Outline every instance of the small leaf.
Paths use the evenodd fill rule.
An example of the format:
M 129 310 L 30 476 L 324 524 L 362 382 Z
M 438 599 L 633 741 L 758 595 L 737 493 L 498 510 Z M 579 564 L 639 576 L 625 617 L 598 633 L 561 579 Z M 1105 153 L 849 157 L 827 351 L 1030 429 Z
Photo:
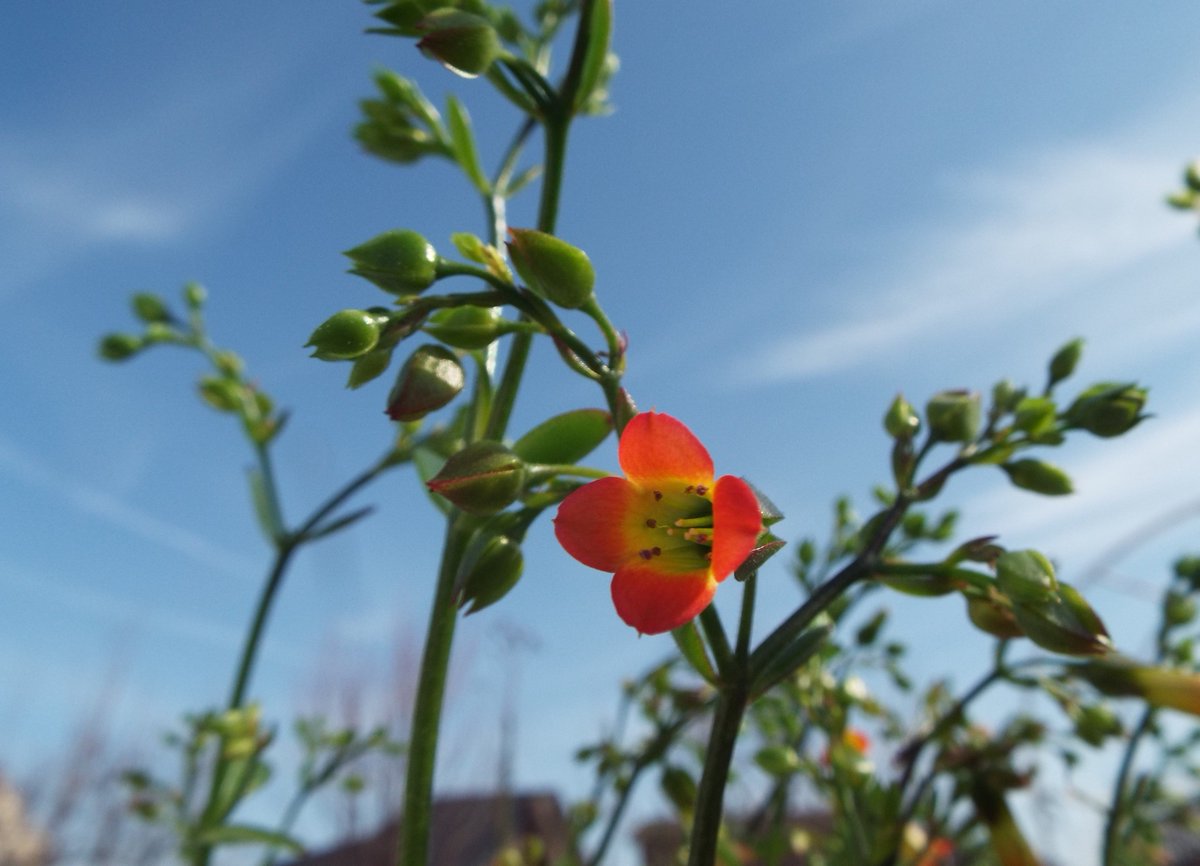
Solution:
M 447 99 L 447 115 L 449 131 L 457 162 L 481 194 L 488 195 L 491 191 L 490 184 L 481 166 L 469 115 L 466 109 L 456 97 L 450 95 Z
M 314 541 L 329 536 L 349 527 L 363 518 L 374 512 L 375 506 L 365 506 L 350 513 L 314 529 L 304 535 L 305 541 Z
M 201 830 L 196 837 L 196 841 L 203 845 L 214 846 L 226 844 L 261 844 L 276 848 L 283 848 L 292 853 L 302 853 L 304 849 L 302 844 L 290 835 L 265 828 L 248 825 L 221 825 Z
M 674 629 L 671 633 L 682 655 L 689 663 L 696 672 L 711 684 L 715 684 L 717 680 L 717 675 L 694 621 L 690 621 L 684 625 Z
M 785 540 L 773 539 L 753 549 L 744 561 L 737 568 L 734 573 L 735 580 L 743 581 L 759 570 L 762 565 L 786 545 Z
M 608 56 L 612 27 L 612 0 L 596 0 L 591 5 L 591 13 L 588 23 L 588 41 L 581 67 L 578 85 L 574 95 L 573 108 L 577 111 L 587 102 L 601 77 Z
M 546 420 L 529 431 L 513 444 L 512 451 L 526 463 L 535 464 L 573 464 L 589 454 L 602 443 L 612 429 L 612 418 L 606 411 L 599 409 L 579 409 L 563 413 Z

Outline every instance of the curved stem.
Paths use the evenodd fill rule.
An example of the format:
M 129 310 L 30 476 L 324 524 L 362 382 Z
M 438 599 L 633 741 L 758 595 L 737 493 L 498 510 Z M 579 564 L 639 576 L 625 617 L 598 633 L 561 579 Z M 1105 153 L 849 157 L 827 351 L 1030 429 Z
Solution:
M 461 527 L 461 517 L 450 517 L 448 521 L 442 557 L 423 651 L 409 742 L 404 811 L 396 861 L 403 866 L 427 866 L 432 812 L 432 791 L 441 716 L 452 643 L 458 612 L 453 599 L 454 582 L 463 553 L 468 533 Z
M 1131 735 L 1123 753 L 1117 777 L 1114 785 L 1112 801 L 1105 824 L 1102 860 L 1102 866 L 1115 866 L 1117 859 L 1119 838 L 1127 804 L 1126 788 L 1136 752 L 1141 740 L 1152 726 L 1156 715 L 1155 707 L 1147 706 L 1143 711 L 1138 723 Z

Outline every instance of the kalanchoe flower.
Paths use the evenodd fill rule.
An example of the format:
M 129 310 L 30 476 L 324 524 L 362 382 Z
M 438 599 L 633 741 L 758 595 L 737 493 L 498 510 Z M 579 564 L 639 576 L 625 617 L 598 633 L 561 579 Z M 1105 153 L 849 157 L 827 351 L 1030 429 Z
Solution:
M 647 412 L 632 417 L 619 441 L 619 462 L 626 476 L 600 479 L 574 491 L 561 503 L 555 521 L 556 536 L 567 552 L 587 566 L 615 573 L 610 587 L 618 616 L 641 633 L 654 634 L 677 628 L 697 616 L 711 601 L 718 584 L 738 567 L 754 547 L 763 524 L 755 493 L 744 480 L 727 474 L 715 480 L 711 455 L 685 425 L 669 415 Z

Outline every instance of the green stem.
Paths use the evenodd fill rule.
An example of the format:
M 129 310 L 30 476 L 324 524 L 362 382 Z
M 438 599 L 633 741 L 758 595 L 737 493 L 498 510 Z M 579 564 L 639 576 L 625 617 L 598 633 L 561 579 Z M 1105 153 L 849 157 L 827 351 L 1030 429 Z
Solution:
M 723 798 L 734 750 L 742 720 L 748 704 L 748 692 L 743 679 L 727 686 L 719 695 L 698 790 L 688 862 L 688 866 L 713 866 L 716 860 L 723 807 Z
M 757 584 L 757 572 L 753 572 L 744 580 L 742 603 L 735 655 L 738 664 L 744 667 L 748 666 Z
M 441 716 L 453 637 L 458 615 L 453 596 L 454 582 L 469 534 L 461 526 L 461 515 L 448 518 L 442 558 L 427 630 L 410 733 L 405 792 L 405 806 L 397 855 L 400 866 L 427 866 L 432 812 L 432 794 Z
M 734 661 L 732 651 L 718 613 L 714 605 L 710 604 L 699 616 L 700 622 L 714 659 L 718 675 L 723 680 L 732 678 L 734 674 Z
M 1116 866 L 1119 849 L 1119 838 L 1127 804 L 1126 789 L 1134 758 L 1141 740 L 1152 727 L 1156 716 L 1155 707 L 1147 706 L 1143 712 L 1125 747 L 1114 787 L 1112 801 L 1106 820 L 1103 845 L 1102 866 Z

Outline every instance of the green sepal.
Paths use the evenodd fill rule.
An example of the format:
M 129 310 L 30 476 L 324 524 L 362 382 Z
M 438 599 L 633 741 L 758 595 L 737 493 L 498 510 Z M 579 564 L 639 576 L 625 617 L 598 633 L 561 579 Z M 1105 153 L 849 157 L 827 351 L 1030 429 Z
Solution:
M 576 463 L 596 449 L 607 437 L 613 428 L 611 415 L 602 409 L 586 408 L 565 412 L 543 421 L 519 438 L 512 446 L 512 451 L 526 463 L 535 464 L 568 465 Z
M 718 677 L 694 619 L 675 629 L 671 633 L 682 656 L 701 677 L 711 684 L 716 685 L 718 681 Z
M 1044 495 L 1067 495 L 1075 491 L 1070 478 L 1063 470 L 1052 464 L 1034 459 L 1024 459 L 1000 465 L 1016 487 Z
M 1056 599 L 1028 604 L 1013 600 L 1013 612 L 1015 619 L 1027 636 L 1037 645 L 1053 652 L 1070 655 L 1104 655 L 1111 651 L 1112 645 L 1104 625 L 1087 602 L 1074 588 L 1060 583 Z
M 979 431 L 981 416 L 981 403 L 980 394 L 963 390 L 950 390 L 937 393 L 927 403 L 926 414 L 931 434 L 936 441 L 969 443 Z
M 763 491 L 744 478 L 740 479 L 747 484 L 756 497 L 764 527 L 768 527 L 784 519 L 785 515 Z
M 772 536 L 771 540 L 757 546 L 751 550 L 747 557 L 734 571 L 734 578 L 740 582 L 744 581 L 757 572 L 765 563 L 785 546 L 786 542 Z

